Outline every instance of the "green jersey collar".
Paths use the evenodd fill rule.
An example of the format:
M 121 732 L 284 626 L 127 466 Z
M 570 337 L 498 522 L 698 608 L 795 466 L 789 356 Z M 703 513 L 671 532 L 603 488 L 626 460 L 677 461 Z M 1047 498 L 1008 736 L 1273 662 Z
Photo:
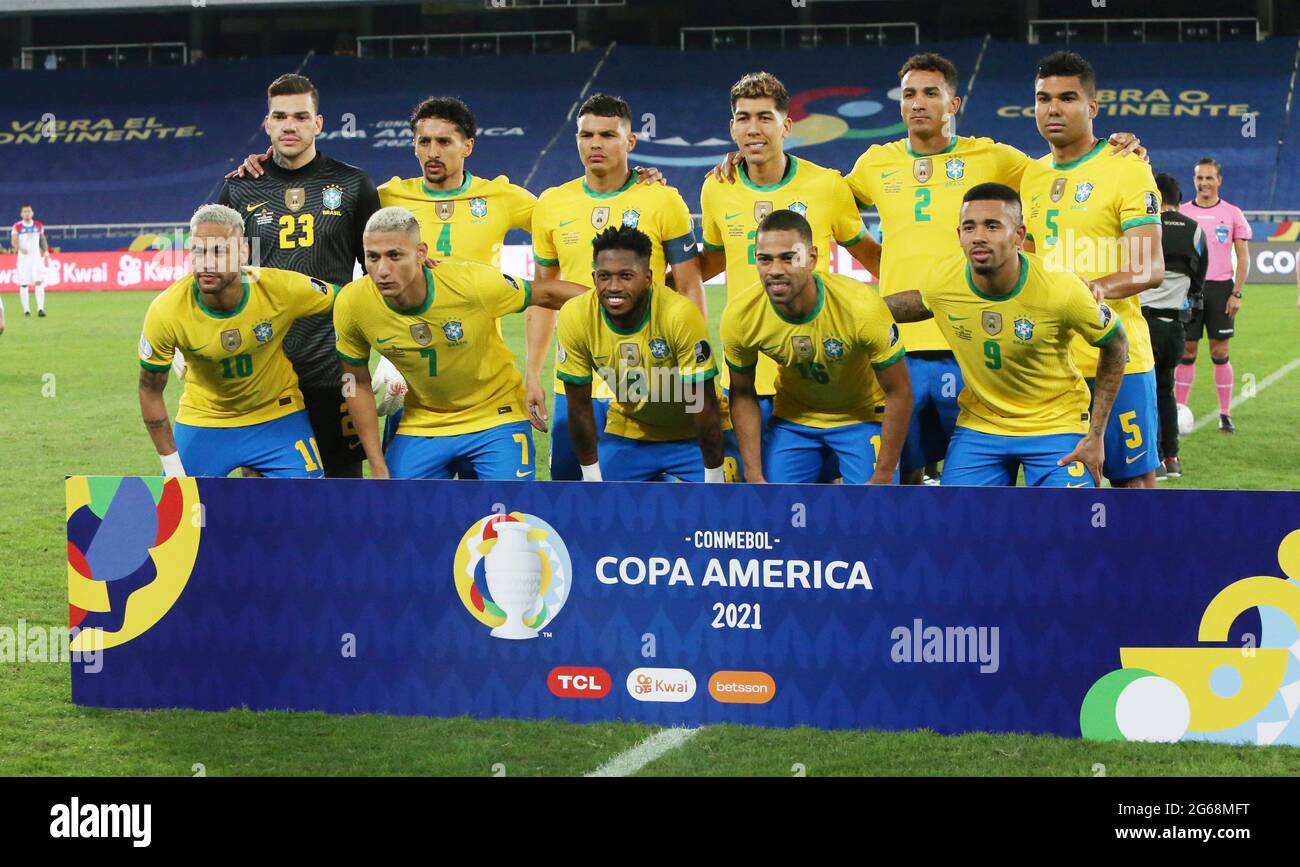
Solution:
M 947 147 L 943 150 L 934 154 L 917 154 L 910 146 L 910 138 L 904 138 L 905 149 L 908 156 L 915 158 L 920 158 L 940 156 L 952 152 L 957 147 L 959 140 L 958 135 L 953 135 Z
M 630 170 L 628 179 L 621 187 L 615 190 L 604 193 L 594 191 L 587 185 L 585 175 L 581 182 L 581 186 L 584 193 L 591 197 L 599 199 L 611 198 L 618 195 L 632 187 L 637 182 L 638 173 Z
M 753 182 L 749 177 L 744 159 L 738 165 L 738 172 L 741 179 L 746 186 L 758 192 L 771 192 L 781 188 L 793 180 L 797 172 L 798 160 L 793 154 L 785 154 L 788 161 L 785 173 L 779 181 L 770 185 L 760 185 Z
M 629 329 L 620 328 L 609 316 L 603 305 L 599 305 L 599 299 L 597 296 L 597 303 L 600 307 L 605 324 L 617 334 L 625 336 L 633 335 L 643 330 L 650 319 L 653 301 L 653 286 L 647 290 L 643 315 L 640 321 L 633 327 Z
M 394 305 L 387 298 L 383 298 L 384 303 L 393 311 L 402 315 L 421 315 L 429 310 L 433 302 L 435 286 L 432 268 L 423 267 L 426 280 L 426 297 L 422 303 L 410 308 L 401 308 Z
M 1090 160 L 1103 150 L 1107 143 L 1105 140 L 1099 140 L 1091 150 L 1079 158 L 1075 160 L 1065 163 L 1057 163 L 1053 158 L 1052 168 L 1055 170 L 1070 170 L 1077 167 Z
M 812 322 L 818 315 L 823 307 L 825 292 L 821 274 L 814 273 L 813 277 L 817 290 L 817 300 L 812 310 L 806 315 L 800 318 L 790 318 L 783 314 L 771 301 L 770 295 L 768 299 L 769 303 L 776 314 L 782 321 L 794 325 L 803 325 Z
M 193 278 L 192 284 L 195 301 L 203 312 L 211 317 L 219 319 L 228 319 L 240 313 L 246 306 L 251 293 L 249 277 L 247 271 L 241 270 L 240 278 L 243 291 L 241 299 L 232 309 L 224 311 L 211 309 L 203 300 L 203 294 L 199 287 L 197 276 Z
M 462 184 L 458 187 L 452 190 L 434 190 L 429 188 L 422 178 L 421 181 L 421 188 L 424 194 L 432 198 L 448 198 L 458 196 L 463 194 L 467 191 L 473 180 L 472 174 L 466 169 L 464 172 L 464 179 Z

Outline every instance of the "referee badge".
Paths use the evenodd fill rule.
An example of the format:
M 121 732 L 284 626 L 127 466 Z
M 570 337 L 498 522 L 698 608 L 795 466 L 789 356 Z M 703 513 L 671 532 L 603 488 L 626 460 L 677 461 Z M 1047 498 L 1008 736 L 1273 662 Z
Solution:
M 284 197 L 285 204 L 288 209 L 295 212 L 301 209 L 305 203 L 305 188 L 291 188 L 285 190 Z
M 921 183 L 926 183 L 931 177 L 933 173 L 933 162 L 932 158 L 928 157 L 914 160 L 914 178 Z
M 996 336 L 1002 331 L 1002 318 L 1000 313 L 993 311 L 983 311 L 981 318 L 981 324 L 985 332 L 991 336 Z
M 792 344 L 792 348 L 796 358 L 803 360 L 811 359 L 814 354 L 814 349 L 812 341 L 810 337 L 801 335 L 796 335 L 791 338 Z
M 432 340 L 432 335 L 430 327 L 427 323 L 420 322 L 410 325 L 410 334 L 417 344 L 421 346 L 428 346 Z
M 1067 184 L 1067 178 L 1061 177 L 1054 181 L 1051 189 L 1050 196 L 1052 202 L 1059 202 L 1063 195 Z
M 445 223 L 453 216 L 455 203 L 454 201 L 448 201 L 446 202 L 438 202 L 435 206 L 435 212 L 438 218 Z
M 232 352 L 239 348 L 242 342 L 240 330 L 236 328 L 222 331 L 220 336 L 221 344 L 226 351 Z

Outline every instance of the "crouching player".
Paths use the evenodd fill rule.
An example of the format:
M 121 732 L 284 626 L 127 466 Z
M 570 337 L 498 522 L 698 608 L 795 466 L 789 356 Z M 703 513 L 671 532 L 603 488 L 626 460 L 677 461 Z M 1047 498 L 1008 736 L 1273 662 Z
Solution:
M 670 476 L 684 481 L 725 482 L 723 433 L 714 378 L 717 374 L 703 315 L 685 296 L 652 283 L 651 258 L 654 244 L 644 232 L 623 225 L 603 231 L 593 239 L 594 289 L 564 308 L 558 318 L 558 375 L 565 387 L 570 437 L 584 480 L 658 481 Z M 613 391 L 604 431 L 598 431 L 592 401 L 593 375 L 601 378 Z
M 1128 343 L 1118 315 L 1097 300 L 1080 277 L 1064 271 L 1048 272 L 1036 256 L 1019 251 L 1025 236 L 1020 198 L 1014 190 L 1001 184 L 985 183 L 969 189 L 963 200 L 958 231 L 963 253 L 942 256 L 918 280 L 923 288 L 892 295 L 885 300 L 900 323 L 934 317 L 954 351 L 964 379 L 955 434 L 946 453 L 942 485 L 1013 486 L 1022 466 L 1027 486 L 1092 487 L 1099 485 L 1104 457 L 1103 436 L 1123 376 Z M 1088 385 L 1070 356 L 1070 340 L 1077 334 L 1100 351 L 1091 416 Z
M 747 482 L 816 483 L 826 457 L 836 455 L 845 484 L 889 484 L 897 481 L 899 457 L 912 412 L 911 387 L 897 326 L 880 296 L 864 285 L 841 275 L 816 273 L 818 252 L 807 219 L 792 210 L 776 210 L 758 225 L 754 251 L 759 281 L 730 295 L 721 327 L 726 362 L 731 372 L 730 409 Z M 772 415 L 763 432 L 754 374 L 760 353 L 778 364 Z
M 417 219 L 403 207 L 386 207 L 375 212 L 364 229 L 363 244 L 367 275 L 345 286 L 334 310 L 337 350 L 343 364 L 345 399 L 374 478 L 448 478 L 460 469 L 472 469 L 480 479 L 531 479 L 535 477 L 533 441 L 524 406 L 523 384 L 513 356 L 500 335 L 495 320 L 534 305 L 556 310 L 586 287 L 557 280 L 532 282 L 511 277 L 490 266 L 469 262 L 444 262 L 431 269 Z M 382 448 L 368 363 L 372 347 L 395 366 L 407 384 L 402 418 L 386 454 Z
M 242 215 L 228 207 L 212 204 L 200 207 L 192 217 L 190 248 L 194 275 L 176 281 L 153 300 L 147 312 L 139 345 L 139 398 L 144 423 L 159 454 L 165 475 L 225 476 L 239 467 L 271 477 L 320 477 L 324 473 L 295 373 L 281 345 L 289 326 L 300 317 L 329 312 L 339 287 L 291 271 L 245 267 L 249 254 Z M 182 351 L 188 361 L 174 435 L 162 394 L 177 351 Z

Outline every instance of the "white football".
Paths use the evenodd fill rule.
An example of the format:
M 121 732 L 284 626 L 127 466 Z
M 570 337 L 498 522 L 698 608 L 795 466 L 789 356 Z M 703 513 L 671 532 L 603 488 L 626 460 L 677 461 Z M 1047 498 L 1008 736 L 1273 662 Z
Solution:
M 408 387 L 402 375 L 388 359 L 381 357 L 376 368 L 371 376 L 372 387 L 375 395 L 377 411 L 380 416 L 392 415 L 402 408 Z
M 1187 435 L 1191 433 L 1194 426 L 1195 419 L 1193 413 L 1187 405 L 1178 403 L 1177 408 L 1178 427 L 1180 435 Z

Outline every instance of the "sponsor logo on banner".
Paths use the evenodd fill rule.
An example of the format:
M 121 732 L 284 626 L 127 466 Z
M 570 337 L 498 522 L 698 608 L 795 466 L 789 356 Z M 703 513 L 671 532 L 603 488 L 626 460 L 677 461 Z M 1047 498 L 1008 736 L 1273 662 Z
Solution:
M 709 693 L 719 703 L 766 704 L 774 698 L 776 693 L 776 685 L 774 680 L 767 672 L 744 671 L 719 671 L 710 676 L 708 683 Z
M 547 676 L 548 687 L 553 694 L 560 698 L 598 699 L 606 697 L 612 689 L 612 677 L 605 669 L 597 667 L 561 666 L 552 669 Z
M 512 511 L 509 515 L 495 514 L 479 519 L 463 535 L 456 549 L 453 566 L 455 588 L 466 610 L 497 639 L 529 639 L 539 637 L 564 606 L 572 587 L 572 566 L 565 543 L 551 525 L 536 515 Z
M 697 689 L 696 680 L 691 672 L 677 668 L 637 668 L 629 673 L 626 680 L 627 691 L 634 699 L 644 702 L 658 702 L 683 703 L 694 697 Z

